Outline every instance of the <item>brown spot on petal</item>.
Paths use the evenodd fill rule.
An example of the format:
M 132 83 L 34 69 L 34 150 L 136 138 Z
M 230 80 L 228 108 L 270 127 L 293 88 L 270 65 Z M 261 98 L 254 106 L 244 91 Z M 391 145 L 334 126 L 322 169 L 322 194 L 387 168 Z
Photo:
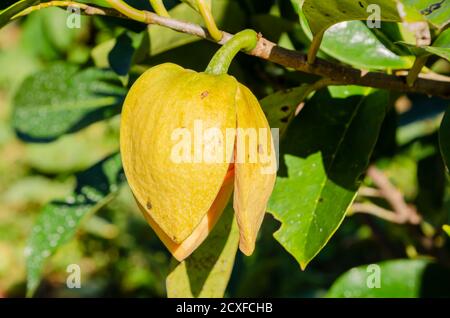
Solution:
M 202 99 L 206 98 L 209 94 L 209 92 L 207 91 L 205 91 L 201 93 L 201 99 Z
M 258 145 L 257 149 L 259 154 L 262 154 L 263 152 L 263 145 L 262 144 L 258 144 Z

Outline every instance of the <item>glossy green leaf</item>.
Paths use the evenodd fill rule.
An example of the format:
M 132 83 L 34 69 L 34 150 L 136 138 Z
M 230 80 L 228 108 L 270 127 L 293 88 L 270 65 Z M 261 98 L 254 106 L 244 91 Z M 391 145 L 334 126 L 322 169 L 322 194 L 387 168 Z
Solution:
M 367 26 L 362 21 L 346 21 L 334 25 L 325 32 L 320 48 L 320 50 L 333 57 L 343 62 L 354 66 L 358 68 L 367 69 L 399 69 L 410 68 L 412 65 L 412 61 L 409 57 L 400 56 L 389 50 Z M 301 26 L 308 37 L 312 40 L 312 34 L 305 19 L 301 13 L 299 13 Z
M 167 294 L 169 298 L 219 298 L 223 296 L 230 277 L 238 247 L 239 235 L 237 224 L 235 220 L 232 206 L 229 203 L 218 223 L 203 244 L 188 258 L 180 263 L 173 260 L 172 267 L 166 281 Z
M 402 11 L 406 14 L 402 18 L 407 22 L 416 21 L 420 19 L 425 19 L 436 27 L 438 28 L 442 28 L 450 22 L 450 3 L 446 0 L 399 0 L 403 5 Z
M 284 157 L 287 173 L 282 166 L 271 198 L 268 205 L 268 211 L 281 223 L 281 227 L 274 235 L 284 248 L 293 255 L 303 269 L 325 245 L 341 223 L 358 190 L 361 175 L 365 172 L 385 115 L 388 104 L 388 94 L 383 91 L 372 91 L 358 87 L 330 87 L 316 93 L 291 124 L 281 145 L 280 150 Z
M 366 20 L 372 15 L 373 9 L 369 11 L 371 5 L 377 5 L 380 9 L 380 17 L 382 21 L 400 21 L 400 20 L 395 1 L 391 0 L 361 0 L 357 1 L 353 0 L 303 0 L 302 10 L 314 35 L 319 34 L 333 25 L 343 21 L 362 20 Z M 291 0 L 295 2 L 301 2 L 301 0 Z
M 441 153 L 448 170 L 450 171 L 450 109 L 448 110 L 447 110 L 442 121 L 439 132 L 439 141 Z
M 396 260 L 356 267 L 345 273 L 337 279 L 330 289 L 327 296 L 337 298 L 408 298 L 431 297 L 446 297 L 450 296 L 450 271 L 425 259 L 419 259 L 415 260 Z
M 198 37 L 174 31 L 167 28 L 155 25 L 149 26 L 150 42 L 150 53 L 152 56 L 180 46 L 200 40 Z M 226 30 L 230 32 L 235 32 L 241 29 L 244 24 L 244 17 L 240 7 L 235 1 L 227 0 L 215 0 L 212 4 L 212 12 L 219 29 Z M 202 17 L 186 3 L 182 3 L 171 10 L 169 12 L 172 18 L 202 25 L 203 23 Z
M 17 1 L 9 6 L 0 10 L 0 28 L 1 28 L 10 22 L 10 19 L 18 13 L 28 7 L 36 4 L 40 2 L 39 0 L 20 0 L 22 1 Z
M 27 78 L 20 87 L 13 100 L 13 112 L 12 117 L 13 125 L 19 136 L 27 140 L 47 141 L 52 140 L 64 134 L 76 131 L 98 120 L 104 119 L 116 114 L 120 111 L 120 106 L 126 93 L 126 89 L 122 87 L 116 75 L 111 71 L 92 68 L 80 71 L 76 66 L 65 64 L 55 64 L 50 67 Z
M 62 245 L 69 241 L 75 234 L 82 220 L 87 214 L 95 212 L 109 202 L 118 189 L 119 185 L 124 181 L 124 177 L 121 164 L 120 155 L 116 154 L 98 163 L 87 170 L 77 175 L 77 186 L 72 195 L 63 200 L 57 201 L 53 201 L 45 206 L 42 210 L 32 230 L 25 250 L 27 270 L 27 294 L 31 296 L 35 291 L 38 286 L 42 276 L 45 263 L 52 254 Z

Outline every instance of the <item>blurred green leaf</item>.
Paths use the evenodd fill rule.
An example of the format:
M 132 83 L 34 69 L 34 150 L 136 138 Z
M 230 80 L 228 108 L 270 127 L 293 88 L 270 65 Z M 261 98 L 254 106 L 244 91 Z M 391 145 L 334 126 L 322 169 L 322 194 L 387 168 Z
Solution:
M 28 7 L 36 4 L 40 2 L 39 0 L 23 0 L 19 1 L 15 1 L 9 6 L 5 8 L 2 3 L 2 6 L 0 10 L 0 28 L 1 28 L 10 22 L 10 19 L 18 13 Z M 7 3 L 9 4 L 11 1 Z
M 28 141 L 49 141 L 55 139 L 64 134 L 77 131 L 96 121 L 110 117 L 120 112 L 120 106 L 127 91 L 122 86 L 117 77 L 112 71 L 90 68 L 81 71 L 74 65 L 56 63 L 45 70 L 37 73 L 27 78 L 18 90 L 13 101 L 13 112 L 12 117 L 13 125 L 19 136 Z
M 98 122 L 79 132 L 72 134 L 63 136 L 57 140 L 49 143 L 37 143 L 27 144 L 24 156 L 24 160 L 30 168 L 34 169 L 40 173 L 49 174 L 66 174 L 81 171 L 86 169 L 109 154 L 115 152 L 119 147 L 118 118 L 114 118 L 113 124 L 118 127 L 113 127 L 109 121 Z
M 5 204 L 15 204 L 19 205 L 25 202 L 29 202 L 43 204 L 51 200 L 65 196 L 69 194 L 73 188 L 73 182 L 70 180 L 63 182 L 41 176 L 28 176 L 18 180 L 14 184 L 10 184 L 8 190 L 0 195 L 0 200 Z
M 450 235 L 450 226 L 448 225 L 443 225 L 443 229 L 446 233 L 449 237 Z
M 439 142 L 442 156 L 448 170 L 450 170 L 450 109 L 448 109 L 445 114 L 440 127 L 439 134 Z
M 362 21 L 345 21 L 332 26 L 325 33 L 320 48 L 320 50 L 333 57 L 345 63 L 364 69 L 398 69 L 409 68 L 413 65 L 411 58 L 399 56 L 387 48 L 369 28 Z M 303 30 L 310 39 L 312 39 L 312 34 L 302 13 L 299 12 L 301 26 Z
M 186 44 L 201 40 L 198 37 L 174 31 L 165 27 L 154 25 L 149 26 L 150 42 L 150 53 L 152 56 Z M 223 30 L 234 32 L 240 30 L 244 24 L 244 16 L 237 2 L 230 0 L 215 0 L 212 4 L 212 12 L 218 27 Z M 203 23 L 202 17 L 186 3 L 182 3 L 171 10 L 169 12 L 172 18 L 202 25 Z
M 87 214 L 96 212 L 112 199 L 113 195 L 117 192 L 119 186 L 124 180 L 121 162 L 119 154 L 115 154 L 91 167 L 87 170 L 77 175 L 77 185 L 73 194 L 64 200 L 58 201 L 53 201 L 45 206 L 42 210 L 33 228 L 29 237 L 27 246 L 25 250 L 27 269 L 27 295 L 32 296 L 38 286 L 41 279 L 45 263 L 52 254 L 62 245 L 70 240 L 75 234 L 82 220 Z
M 231 274 L 238 246 L 239 234 L 233 211 L 231 204 L 229 204 L 223 213 L 218 223 L 205 241 L 191 256 L 184 261 L 180 263 L 173 260 L 172 267 L 166 281 L 167 294 L 169 298 L 219 298 L 223 296 Z
M 430 297 L 446 297 L 450 296 L 450 272 L 445 268 L 439 266 L 428 260 L 422 259 L 415 260 L 395 260 L 353 268 L 339 277 L 330 289 L 327 296 L 337 298 L 407 298 Z
M 325 245 L 338 228 L 355 196 L 359 186 L 361 176 L 366 169 L 388 106 L 388 94 L 383 91 L 373 91 L 357 87 L 331 87 L 327 89 L 317 92 L 291 124 L 280 149 L 284 157 L 287 168 L 288 177 L 278 177 L 276 185 L 268 205 L 268 211 L 281 223 L 281 227 L 274 235 L 286 250 L 293 255 L 303 269 Z
M 65 59 L 69 52 L 80 46 L 79 41 L 88 30 L 88 18 L 84 16 L 80 16 L 81 28 L 71 28 L 67 27 L 67 19 L 72 13 L 60 8 L 46 8 L 32 13 L 27 16 L 23 25 L 23 33 L 21 39 L 23 47 L 30 53 L 36 54 L 46 60 L 52 61 L 56 59 Z

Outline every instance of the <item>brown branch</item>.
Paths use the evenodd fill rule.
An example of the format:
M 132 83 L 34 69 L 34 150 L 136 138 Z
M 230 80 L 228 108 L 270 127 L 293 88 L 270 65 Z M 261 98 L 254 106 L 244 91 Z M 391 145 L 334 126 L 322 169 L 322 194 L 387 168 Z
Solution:
M 406 82 L 406 76 L 396 76 L 378 72 L 371 72 L 365 73 L 360 70 L 330 62 L 316 57 L 315 63 L 311 65 L 307 63 L 307 55 L 296 51 L 285 49 L 266 39 L 261 36 L 255 49 L 247 54 L 279 64 L 300 71 L 321 76 L 327 78 L 336 85 L 357 85 L 414 93 L 419 93 L 446 98 L 450 98 L 450 78 L 446 78 L 446 81 L 440 81 L 421 78 L 417 79 L 412 87 L 408 86 Z M 151 12 L 147 12 L 147 24 L 155 24 L 170 28 L 176 31 L 194 35 L 212 41 L 205 29 L 198 25 L 169 18 L 161 17 Z M 223 31 L 223 37 L 219 44 L 225 44 L 233 35 Z
M 393 211 L 385 209 L 375 204 L 371 203 L 354 203 L 351 208 L 351 213 L 363 213 L 372 215 L 392 223 L 400 224 L 404 224 L 405 220 L 398 214 Z
M 389 203 L 393 210 L 391 211 L 378 206 L 372 203 L 355 203 L 352 207 L 352 212 L 368 213 L 379 217 L 394 223 L 403 224 L 407 223 L 414 224 L 419 224 L 421 221 L 421 216 L 417 213 L 416 209 L 405 202 L 403 195 L 390 181 L 388 177 L 380 170 L 374 166 L 370 166 L 368 169 L 367 174 L 378 188 L 376 194 L 385 199 Z M 370 191 L 370 194 L 375 194 L 375 191 Z M 368 188 L 374 190 L 376 189 Z
M 329 79 L 335 85 L 357 85 L 398 91 L 412 93 L 420 93 L 445 98 L 450 98 L 450 78 L 446 77 L 444 80 L 427 79 L 421 76 L 416 80 L 413 86 L 408 86 L 406 82 L 406 76 L 400 76 L 390 75 L 380 72 L 367 72 L 317 58 L 313 64 L 307 64 L 307 55 L 297 51 L 285 49 L 266 39 L 261 35 L 256 48 L 247 54 L 299 71 L 316 75 Z M 192 35 L 215 42 L 209 35 L 206 29 L 200 26 L 195 24 L 161 16 L 151 12 L 145 12 L 145 23 L 158 25 L 169 28 L 176 31 Z M 85 14 L 92 15 L 105 15 L 118 17 L 127 19 L 129 18 L 113 9 L 88 6 L 83 9 Z M 223 35 L 222 40 L 217 43 L 222 45 L 228 41 L 233 35 L 222 31 Z

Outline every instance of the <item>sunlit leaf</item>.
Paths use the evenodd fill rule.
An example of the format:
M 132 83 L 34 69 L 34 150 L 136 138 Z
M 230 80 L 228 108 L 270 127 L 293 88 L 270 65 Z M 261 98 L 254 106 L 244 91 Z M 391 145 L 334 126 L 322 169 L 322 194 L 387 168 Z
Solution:
M 288 172 L 281 170 L 274 191 L 268 205 L 268 211 L 282 224 L 274 236 L 288 252 L 292 254 L 303 269 L 317 255 L 338 228 L 355 196 L 358 189 L 361 175 L 365 172 L 385 115 L 388 103 L 388 94 L 383 91 L 375 91 L 371 93 L 366 89 L 355 87 L 330 87 L 316 93 L 292 123 L 288 129 L 280 150 L 284 157 Z
M 405 22 L 412 22 L 417 21 L 423 19 L 429 22 L 433 25 L 438 28 L 442 28 L 450 22 L 450 3 L 446 0 L 397 0 L 402 6 L 401 11 L 406 15 L 402 17 Z
M 387 48 L 373 32 L 361 21 L 345 21 L 334 25 L 327 29 L 320 46 L 320 50 L 333 57 L 345 63 L 364 69 L 400 69 L 412 67 L 412 60 L 407 57 L 399 56 Z M 311 40 L 313 36 L 302 13 L 299 13 L 301 26 L 306 34 Z

